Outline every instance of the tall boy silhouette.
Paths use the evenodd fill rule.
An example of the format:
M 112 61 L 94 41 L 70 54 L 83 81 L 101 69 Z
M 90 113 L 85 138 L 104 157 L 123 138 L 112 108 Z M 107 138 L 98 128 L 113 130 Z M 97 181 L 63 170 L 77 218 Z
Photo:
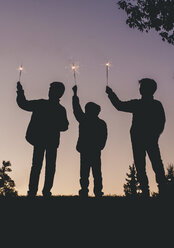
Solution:
M 105 122 L 98 117 L 101 109 L 100 106 L 92 102 L 88 102 L 85 106 L 85 112 L 82 111 L 77 94 L 77 85 L 72 88 L 74 93 L 73 100 L 73 111 L 76 119 L 79 123 L 79 135 L 76 149 L 80 154 L 80 182 L 81 188 L 79 191 L 79 197 L 88 197 L 88 192 L 90 167 L 91 166 L 94 179 L 94 193 L 96 197 L 101 197 L 103 194 L 102 190 L 103 186 L 102 183 L 101 160 L 101 151 L 105 146 L 107 138 L 107 126 Z
M 17 86 L 17 102 L 18 106 L 24 110 L 32 112 L 31 119 L 27 129 L 26 135 L 26 139 L 30 144 L 34 146 L 33 155 L 32 165 L 30 175 L 28 195 L 31 198 L 36 196 L 38 190 L 38 186 L 40 174 L 45 152 L 46 160 L 45 179 L 44 186 L 42 192 L 44 197 L 51 197 L 51 190 L 53 183 L 56 166 L 57 149 L 59 145 L 60 135 L 60 131 L 67 131 L 69 123 L 68 122 L 65 108 L 59 103 L 59 99 L 61 98 L 64 93 L 65 89 L 64 84 L 60 82 L 54 82 L 50 84 L 49 93 L 49 99 L 29 100 L 31 101 L 26 100 L 25 94 L 21 84 L 18 81 Z
M 132 125 L 130 131 L 133 153 L 134 161 L 137 172 L 138 179 L 140 183 L 141 190 L 144 197 L 150 197 L 148 178 L 146 172 L 146 163 L 145 158 L 147 153 L 149 157 L 154 171 L 156 176 L 156 180 L 158 187 L 160 195 L 164 195 L 166 190 L 166 180 L 163 163 L 162 163 L 158 141 L 160 136 L 163 131 L 165 124 L 165 115 L 164 110 L 162 105 L 160 101 L 155 100 L 153 96 L 157 88 L 157 83 L 152 79 L 144 78 L 139 81 L 140 86 L 139 90 L 141 95 L 141 99 L 136 99 L 128 101 L 121 101 L 111 88 L 107 86 L 106 91 L 110 100 L 113 105 L 117 110 L 132 113 L 133 115 Z

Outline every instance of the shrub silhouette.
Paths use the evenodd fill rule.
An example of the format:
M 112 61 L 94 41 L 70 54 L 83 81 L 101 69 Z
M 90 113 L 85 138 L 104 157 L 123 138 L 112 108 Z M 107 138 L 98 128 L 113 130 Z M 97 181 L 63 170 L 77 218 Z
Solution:
M 13 197 L 18 195 L 18 194 L 15 188 L 15 183 L 7 173 L 12 171 L 11 168 L 9 168 L 11 165 L 10 161 L 5 162 L 4 160 L 2 163 L 2 167 L 0 169 L 0 197 Z

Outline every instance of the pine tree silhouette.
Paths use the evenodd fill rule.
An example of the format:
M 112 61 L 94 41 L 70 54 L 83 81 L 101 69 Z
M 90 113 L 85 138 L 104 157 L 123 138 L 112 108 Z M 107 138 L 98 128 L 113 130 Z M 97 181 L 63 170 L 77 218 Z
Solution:
M 133 164 L 131 165 L 133 166 L 129 165 L 129 173 L 126 173 L 127 179 L 126 177 L 126 182 L 123 186 L 124 188 L 124 192 L 126 197 L 132 197 L 132 198 L 136 197 L 140 195 L 140 188 L 139 183 L 137 177 L 137 171 L 136 173 L 135 165 Z
M 15 188 L 15 183 L 7 173 L 12 171 L 11 168 L 9 168 L 11 165 L 10 161 L 5 162 L 4 160 L 2 163 L 2 167 L 0 169 L 0 197 L 6 197 L 17 196 L 18 194 Z
M 174 195 L 174 166 L 173 164 L 169 164 L 167 168 L 166 167 L 167 172 L 166 173 L 166 177 L 168 181 L 168 193 L 167 191 L 168 197 L 173 197 Z
M 167 168 L 165 169 L 167 169 L 166 176 L 166 177 L 169 182 L 173 182 L 174 184 L 174 165 L 173 164 L 169 164 Z

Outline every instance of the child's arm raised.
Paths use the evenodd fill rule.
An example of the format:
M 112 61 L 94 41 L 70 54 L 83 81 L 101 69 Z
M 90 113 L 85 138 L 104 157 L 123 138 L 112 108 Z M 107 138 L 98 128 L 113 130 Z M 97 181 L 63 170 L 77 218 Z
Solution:
M 77 86 L 75 85 L 72 89 L 74 93 L 72 101 L 73 108 L 73 112 L 75 117 L 78 122 L 80 122 L 84 117 L 84 113 L 80 105 L 79 98 L 77 95 Z

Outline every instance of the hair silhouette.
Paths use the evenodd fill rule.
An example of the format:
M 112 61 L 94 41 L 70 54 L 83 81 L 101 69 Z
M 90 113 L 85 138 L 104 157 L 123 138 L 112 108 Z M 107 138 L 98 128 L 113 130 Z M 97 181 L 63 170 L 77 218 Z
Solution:
M 54 100 L 55 98 L 56 102 L 58 98 L 61 98 L 64 93 L 65 89 L 65 87 L 63 83 L 59 82 L 52 82 L 50 85 L 49 94 L 49 98 L 50 100 Z
M 157 89 L 157 83 L 152 79 L 146 78 L 144 78 L 139 81 L 140 87 L 140 94 L 143 96 L 153 96 L 153 95 Z
M 91 117 L 94 116 L 94 117 L 99 115 L 100 111 L 101 111 L 101 107 L 95 103 L 91 102 L 88 102 L 85 106 L 85 114 L 91 116 Z

